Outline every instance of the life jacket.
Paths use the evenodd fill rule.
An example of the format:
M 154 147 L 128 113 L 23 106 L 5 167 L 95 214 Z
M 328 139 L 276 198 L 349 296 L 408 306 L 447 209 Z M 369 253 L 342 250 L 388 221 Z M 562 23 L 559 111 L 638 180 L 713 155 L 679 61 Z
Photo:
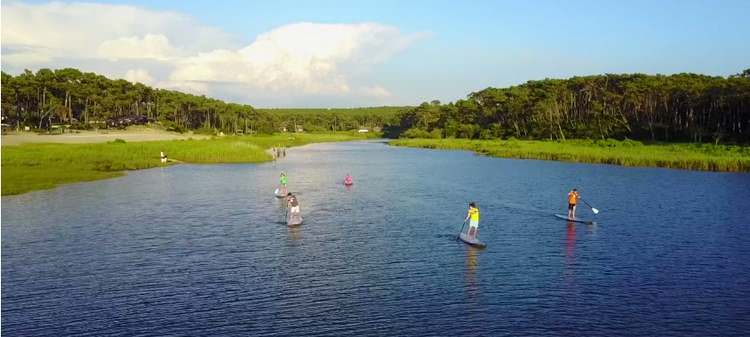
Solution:
M 576 192 L 569 192 L 568 197 L 568 203 L 574 205 L 577 203 L 578 195 Z
M 470 207 L 468 212 L 471 220 L 474 221 L 479 221 L 479 209 L 474 207 Z

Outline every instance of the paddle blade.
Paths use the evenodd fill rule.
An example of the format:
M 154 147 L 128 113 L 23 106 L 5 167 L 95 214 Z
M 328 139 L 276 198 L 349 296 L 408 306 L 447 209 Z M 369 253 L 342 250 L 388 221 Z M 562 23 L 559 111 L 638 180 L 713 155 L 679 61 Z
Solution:
M 599 212 L 599 210 L 595 208 L 591 208 L 593 213 L 596 214 L 600 213 Z

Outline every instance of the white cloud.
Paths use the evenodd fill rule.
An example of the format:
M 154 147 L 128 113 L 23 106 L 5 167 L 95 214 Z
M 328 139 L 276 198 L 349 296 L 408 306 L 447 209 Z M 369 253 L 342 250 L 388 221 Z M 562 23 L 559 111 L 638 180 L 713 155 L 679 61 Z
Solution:
M 350 72 L 359 72 L 387 59 L 407 46 L 416 37 L 402 35 L 397 28 L 374 23 L 344 24 L 297 23 L 283 26 L 262 34 L 252 44 L 238 50 L 217 50 L 184 59 L 180 62 L 170 79 L 175 82 L 235 82 L 270 91 L 297 90 L 310 94 L 346 94 L 352 91 L 347 76 Z M 382 96 L 384 89 L 377 92 L 377 96 Z M 374 93 L 371 89 L 363 91 Z
M 363 94 L 367 95 L 367 96 L 383 98 L 391 97 L 392 96 L 391 92 L 380 86 L 377 85 L 369 87 L 364 87 L 361 89 Z
M 22 49 L 28 52 L 33 51 L 51 58 L 60 57 L 75 57 L 88 58 L 98 55 L 109 57 L 115 56 L 128 58 L 138 54 L 140 48 L 146 48 L 146 57 L 155 56 L 163 57 L 164 52 L 177 52 L 169 46 L 170 41 L 183 47 L 185 52 L 196 52 L 234 45 L 229 35 L 216 28 L 208 27 L 187 16 L 178 13 L 153 11 L 133 6 L 87 3 L 70 3 L 54 2 L 43 4 L 30 4 L 6 0 L 2 5 L 2 39 L 3 47 L 12 50 Z
M 154 85 L 154 79 L 147 70 L 143 69 L 131 69 L 133 70 L 128 70 L 123 78 L 128 81 L 136 83 L 140 83 L 148 85 Z
M 268 101 L 277 102 L 283 98 L 298 101 L 300 97 L 334 97 L 355 96 L 380 102 L 394 96 L 387 89 L 371 80 L 373 67 L 390 59 L 424 35 L 420 34 L 404 34 L 395 27 L 375 23 L 329 24 L 303 22 L 284 25 L 261 34 L 251 43 L 243 47 L 220 29 L 203 25 L 192 18 L 179 13 L 150 10 L 132 6 L 86 3 L 60 3 L 32 4 L 4 1 L 2 7 L 3 70 L 8 71 L 45 67 L 78 67 L 85 71 L 99 71 L 106 75 L 157 86 L 219 97 L 236 97 L 237 90 L 248 92 L 247 97 L 276 96 Z
M 176 49 L 170 46 L 168 38 L 161 34 L 147 34 L 142 38 L 135 36 L 115 39 L 102 42 L 97 49 L 97 54 L 102 57 L 112 60 L 122 59 L 121 58 L 166 60 L 179 54 Z

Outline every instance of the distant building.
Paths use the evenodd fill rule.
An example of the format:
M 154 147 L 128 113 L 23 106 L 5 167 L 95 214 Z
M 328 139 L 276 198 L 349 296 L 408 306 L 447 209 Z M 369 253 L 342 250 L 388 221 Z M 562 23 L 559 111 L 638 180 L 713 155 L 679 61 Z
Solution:
M 358 133 L 368 133 L 369 131 L 369 130 L 365 128 L 362 128 L 358 130 Z

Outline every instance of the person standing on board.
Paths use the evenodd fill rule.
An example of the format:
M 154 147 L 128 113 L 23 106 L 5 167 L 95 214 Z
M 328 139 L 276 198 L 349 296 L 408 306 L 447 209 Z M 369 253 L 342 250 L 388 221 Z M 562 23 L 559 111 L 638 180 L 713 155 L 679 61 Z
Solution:
M 470 220 L 469 227 L 467 231 L 467 235 L 469 239 L 474 239 L 478 233 L 478 225 L 480 213 L 478 208 L 475 202 L 470 202 L 469 207 L 465 221 Z
M 289 210 L 289 216 L 298 216 L 300 212 L 299 202 L 298 201 L 296 197 L 290 191 L 287 195 L 287 206 Z
M 568 200 L 568 218 L 571 219 L 575 219 L 575 213 L 577 202 L 577 201 L 580 197 L 580 195 L 575 187 L 567 194 Z
M 288 183 L 288 178 L 285 172 L 281 172 L 280 179 L 280 183 L 282 187 L 286 187 Z

